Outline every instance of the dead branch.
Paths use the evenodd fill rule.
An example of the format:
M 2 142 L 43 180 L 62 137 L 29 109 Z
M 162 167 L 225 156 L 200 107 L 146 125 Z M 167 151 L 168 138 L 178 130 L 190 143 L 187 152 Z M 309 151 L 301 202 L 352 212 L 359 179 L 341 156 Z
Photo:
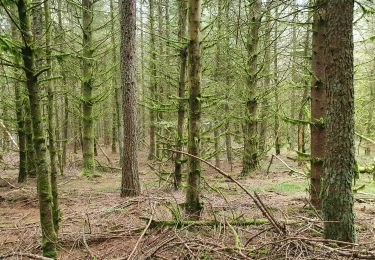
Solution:
M 273 161 L 273 159 L 274 157 L 284 164 L 290 171 L 290 172 L 295 173 L 301 175 L 305 177 L 307 177 L 305 173 L 301 172 L 298 171 L 292 168 L 282 159 L 276 155 L 272 154 L 272 155 L 269 165 L 267 169 L 267 173 L 269 173 L 269 170 L 271 165 Z
M 27 253 L 16 252 L 6 255 L 0 255 L 0 259 L 5 259 L 13 257 L 25 257 L 33 259 L 42 260 L 54 260 L 51 258 L 45 257 L 33 254 Z
M 19 147 L 17 143 L 10 132 L 7 129 L 5 125 L 1 119 L 0 121 L 0 125 L 4 130 L 7 134 L 9 138 L 17 149 L 19 149 Z
M 264 206 L 263 202 L 261 202 L 260 198 L 253 195 L 241 184 L 231 176 L 222 170 L 203 159 L 194 155 L 185 152 L 172 149 L 165 149 L 176 153 L 180 153 L 188 156 L 194 158 L 203 162 L 214 169 L 223 176 L 233 182 L 239 187 L 253 200 L 255 204 L 260 210 L 265 218 L 267 218 L 274 227 L 279 234 L 286 234 L 286 230 L 274 219 L 269 211 Z
M 155 205 L 153 205 L 152 208 L 152 212 L 149 220 L 148 223 L 140 236 L 137 241 L 132 251 L 128 257 L 127 256 L 127 260 L 131 260 L 139 245 L 139 244 L 143 238 L 145 234 L 149 228 L 152 222 L 155 210 Z
M 107 155 L 100 145 L 98 141 L 96 143 L 100 150 L 106 158 L 109 163 L 113 169 L 114 166 L 108 155 Z

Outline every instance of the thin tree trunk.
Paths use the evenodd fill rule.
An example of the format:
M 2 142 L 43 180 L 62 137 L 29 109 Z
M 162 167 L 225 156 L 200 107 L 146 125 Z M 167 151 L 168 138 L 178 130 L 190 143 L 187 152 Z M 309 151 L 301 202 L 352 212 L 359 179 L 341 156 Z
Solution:
M 270 13 L 270 2 L 267 2 L 266 9 L 266 24 L 264 36 L 264 66 L 263 70 L 264 78 L 264 92 L 267 93 L 269 89 L 271 89 L 271 68 L 270 45 L 271 30 Z M 261 111 L 260 136 L 259 145 L 259 151 L 263 156 L 266 152 L 267 148 L 267 132 L 268 118 L 267 118 L 269 103 L 268 96 L 265 96 L 262 101 L 261 106 L 262 110 Z
M 27 178 L 28 169 L 27 156 L 27 147 L 25 129 L 26 125 L 25 124 L 24 114 L 25 107 L 27 103 L 25 103 L 25 98 L 23 93 L 22 88 L 23 83 L 17 80 L 13 80 L 15 97 L 15 101 L 17 124 L 17 128 L 19 151 L 19 164 L 18 183 L 22 183 L 26 182 Z M 16 25 L 10 20 L 12 36 L 13 40 L 19 39 L 19 37 Z M 15 69 L 13 73 L 15 78 L 17 78 L 16 70 Z M 15 59 L 16 64 L 19 62 Z
M 324 162 L 325 154 L 326 132 L 324 123 L 326 111 L 326 81 L 324 69 L 325 69 L 326 59 L 324 51 L 326 34 L 327 21 L 326 14 L 326 0 L 320 0 L 316 3 L 319 8 L 314 13 L 313 20 L 312 51 L 312 68 L 313 74 L 311 88 L 311 114 L 312 124 L 310 125 L 311 135 L 311 169 L 310 192 L 310 196 L 312 205 L 319 209 L 321 208 L 321 200 L 320 196 L 321 190 L 321 182 L 324 175 Z
M 33 48 L 34 44 L 31 31 L 30 20 L 28 11 L 30 7 L 27 0 L 19 0 L 17 3 L 21 32 L 24 40 L 25 46 L 22 47 L 22 57 L 25 69 L 26 83 L 29 95 L 34 139 L 34 144 L 37 164 L 37 169 L 38 173 L 37 178 L 38 193 L 39 197 L 40 218 L 42 233 L 42 245 L 43 255 L 47 257 L 56 258 L 57 256 L 57 251 L 56 247 L 57 243 L 57 235 L 55 231 L 53 217 L 53 203 L 51 199 L 52 195 L 51 186 L 51 181 L 48 166 L 46 153 L 47 149 L 45 143 L 45 132 L 42 123 L 42 110 L 40 92 L 40 88 L 38 84 L 37 73 L 35 67 L 35 52 Z
M 117 150 L 117 145 L 116 147 L 118 137 L 118 133 L 117 129 L 118 125 L 118 112 L 119 114 L 117 103 L 118 95 L 117 76 L 118 78 L 117 59 L 116 41 L 115 38 L 115 21 L 113 0 L 110 0 L 110 6 L 111 28 L 111 33 L 112 55 L 112 61 L 114 68 L 114 72 L 112 76 L 112 87 L 114 90 L 113 102 L 112 115 L 112 143 L 111 145 L 112 153 L 116 154 Z
M 182 46 L 180 51 L 179 70 L 179 77 L 178 98 L 179 96 L 178 105 L 177 133 L 176 150 L 182 151 L 183 147 L 184 120 L 185 116 L 185 103 L 184 99 L 185 95 L 186 75 L 187 57 L 187 50 L 186 46 Z M 178 13 L 179 11 L 179 28 L 178 35 L 179 41 L 183 44 L 186 36 L 187 30 L 187 0 L 179 0 L 178 4 L 179 6 Z M 176 153 L 175 161 L 174 184 L 175 189 L 179 189 L 181 185 L 182 175 L 182 154 Z
M 301 105 L 299 111 L 298 118 L 300 121 L 304 120 L 305 116 L 305 111 L 308 101 L 308 96 L 309 82 L 306 80 L 303 81 L 303 86 L 304 88 L 302 97 L 301 101 Z M 298 124 L 297 132 L 298 140 L 298 151 L 304 153 L 305 153 L 305 125 L 303 124 Z M 304 59 L 307 60 L 308 58 L 310 46 L 310 27 L 308 27 L 306 33 L 306 35 L 304 47 Z M 307 24 L 311 23 L 310 16 L 309 17 L 307 21 Z M 299 165 L 301 165 L 302 161 L 299 161 Z M 307 64 L 307 62 L 304 63 Z
M 47 81 L 47 92 L 48 102 L 47 106 L 48 116 L 48 132 L 50 160 L 51 177 L 52 199 L 53 203 L 52 204 L 54 226 L 56 233 L 58 232 L 60 215 L 59 208 L 58 195 L 57 176 L 58 172 L 57 165 L 57 153 L 56 148 L 55 137 L 54 104 L 54 95 L 53 90 L 52 81 Z M 44 7 L 45 25 L 46 31 L 45 35 L 46 39 L 46 49 L 47 65 L 49 69 L 46 74 L 47 78 L 51 78 L 52 74 L 52 68 L 51 45 L 51 27 L 52 29 L 49 0 L 44 0 Z
M 296 101 L 297 97 L 296 88 L 298 83 L 297 72 L 297 67 L 296 69 L 297 63 L 297 28 L 293 24 L 292 29 L 292 53 L 290 54 L 292 57 L 291 75 L 292 81 L 292 85 L 290 101 L 290 116 L 292 120 L 296 120 Z M 296 124 L 292 122 L 287 133 L 289 137 L 289 145 L 291 150 L 295 149 L 295 142 L 297 134 L 296 128 Z M 296 0 L 294 0 L 292 4 L 292 12 L 296 12 Z M 297 14 L 297 12 L 293 16 L 293 22 L 296 22 Z
M 154 104 L 157 100 L 156 95 L 157 90 L 156 67 L 156 54 L 155 41 L 154 10 L 154 0 L 149 0 L 149 19 L 151 35 L 150 36 L 150 47 L 151 55 L 150 68 L 151 72 L 150 87 L 150 93 L 152 106 L 149 110 L 149 122 L 150 120 L 149 137 L 150 138 L 149 145 L 150 145 L 149 150 L 148 159 L 151 160 L 155 158 L 156 153 L 156 113 L 153 108 Z
M 251 20 L 248 30 L 246 48 L 248 57 L 247 66 L 247 81 L 246 79 L 247 88 L 246 113 L 244 125 L 244 143 L 243 166 L 241 174 L 246 177 L 249 173 L 257 168 L 259 164 L 259 155 L 258 146 L 259 138 L 257 128 L 257 115 L 258 103 L 256 95 L 257 93 L 258 78 L 257 74 L 258 70 L 257 62 L 260 22 L 261 17 L 260 12 L 261 3 L 257 0 L 255 0 L 249 8 L 249 16 Z
M 199 157 L 200 155 L 200 136 L 201 114 L 201 104 L 200 100 L 201 94 L 201 52 L 200 45 L 201 39 L 200 33 L 201 11 L 201 0 L 189 0 L 188 23 L 189 49 L 188 48 L 189 68 L 189 95 L 190 93 L 189 102 L 190 107 L 189 116 L 189 129 L 188 152 L 193 155 Z M 201 167 L 200 161 L 194 158 L 189 158 L 189 164 L 190 168 L 188 173 L 186 199 L 186 211 L 192 218 L 199 218 L 199 214 L 202 208 L 202 205 L 200 201 L 200 189 Z
M 231 87 L 232 80 L 230 72 L 231 70 L 231 61 L 230 54 L 231 56 L 230 45 L 230 25 L 229 27 L 230 15 L 229 13 L 230 9 L 230 2 L 226 3 L 225 12 L 226 16 L 225 17 L 226 23 L 227 21 L 226 28 L 225 48 L 226 56 L 227 56 L 226 61 L 226 67 L 227 71 L 225 74 L 225 81 L 226 87 L 225 100 L 224 109 L 226 117 L 225 122 L 225 138 L 226 152 L 227 160 L 230 165 L 232 172 L 233 168 L 233 155 L 232 144 L 231 125 L 229 113 L 230 113 L 229 104 L 230 100 L 229 99 L 229 95 Z
M 82 142 L 83 156 L 83 174 L 88 176 L 93 175 L 95 170 L 94 153 L 94 141 L 93 102 L 92 96 L 93 94 L 93 77 L 92 73 L 93 67 L 93 63 L 92 59 L 93 57 L 92 34 L 93 10 L 93 0 L 82 0 L 82 17 L 83 49 L 82 71 L 83 75 L 82 84 L 82 134 L 83 144 Z
M 136 49 L 135 45 L 136 37 L 136 0 L 121 0 L 120 10 L 121 14 L 121 82 L 123 97 L 123 104 L 124 136 L 124 155 L 122 173 L 122 184 L 121 195 L 122 197 L 131 196 L 136 196 L 140 194 L 140 188 L 138 168 L 137 141 L 138 137 L 137 126 L 136 83 Z
M 274 93 L 275 105 L 274 128 L 274 139 L 275 151 L 276 155 L 280 155 L 281 151 L 280 134 L 280 121 L 279 110 L 280 106 L 279 101 L 278 80 L 278 47 L 277 43 L 278 35 L 278 23 L 276 19 L 274 22 L 274 37 L 275 39 L 273 44 L 274 66 L 273 71 L 274 89 L 275 87 Z M 275 17 L 278 17 L 278 7 L 276 7 L 275 10 Z
M 353 65 L 353 17 L 354 1 L 331 0 L 327 2 L 327 18 L 328 24 L 325 45 L 326 64 L 325 69 L 327 98 L 326 137 L 326 156 L 324 164 L 326 174 L 324 179 L 323 196 L 322 206 L 324 219 L 324 234 L 326 239 L 331 239 L 355 243 L 355 231 L 353 205 L 354 201 L 352 187 L 356 164 L 355 159 L 354 132 L 354 104 Z

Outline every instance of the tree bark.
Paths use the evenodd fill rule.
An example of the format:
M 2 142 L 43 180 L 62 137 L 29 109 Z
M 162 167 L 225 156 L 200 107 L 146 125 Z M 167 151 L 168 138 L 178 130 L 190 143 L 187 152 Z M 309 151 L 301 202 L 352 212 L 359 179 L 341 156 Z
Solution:
M 188 67 L 189 75 L 189 95 L 190 93 L 189 102 L 189 128 L 188 149 L 188 153 L 198 157 L 200 156 L 200 137 L 201 115 L 201 104 L 200 100 L 201 96 L 201 53 L 200 44 L 201 38 L 200 34 L 201 12 L 201 0 L 189 0 L 188 23 L 189 46 L 188 50 L 189 68 Z M 202 205 L 200 201 L 200 189 L 201 167 L 200 161 L 194 158 L 189 158 L 189 170 L 187 182 L 186 203 L 186 212 L 193 218 L 199 218 L 200 212 L 202 208 Z
M 110 0 L 110 6 L 111 28 L 111 33 L 112 55 L 112 61 L 114 68 L 114 72 L 112 76 L 112 87 L 114 91 L 113 99 L 112 118 L 112 142 L 111 147 L 112 153 L 116 153 L 117 151 L 117 146 L 116 146 L 118 138 L 118 131 L 119 109 L 117 104 L 118 102 L 118 97 L 119 93 L 117 83 L 118 72 L 117 61 L 117 54 L 115 36 L 115 20 L 113 0 Z
M 120 10 L 121 14 L 121 83 L 123 98 L 123 104 L 124 138 L 124 154 L 122 172 L 122 180 L 121 197 L 136 196 L 140 194 L 140 188 L 138 168 L 137 142 L 138 138 L 137 127 L 136 82 L 136 48 L 135 44 L 136 38 L 136 0 L 121 0 Z
M 15 101 L 16 112 L 17 126 L 18 142 L 19 150 L 19 166 L 18 179 L 18 183 L 22 183 L 26 182 L 27 178 L 28 171 L 27 152 L 27 148 L 25 128 L 26 127 L 24 118 L 25 114 L 24 109 L 25 111 L 26 105 L 25 98 L 22 89 L 23 84 L 17 80 L 13 80 L 14 87 Z M 12 37 L 14 40 L 18 40 L 19 36 L 16 25 L 10 20 Z M 14 78 L 17 78 L 16 70 L 14 69 L 13 73 Z M 15 64 L 19 63 L 15 57 L 14 59 Z
M 52 204 L 54 227 L 57 234 L 59 227 L 60 213 L 59 208 L 57 178 L 58 173 L 57 162 L 57 158 L 55 129 L 54 96 L 52 82 L 50 79 L 47 83 L 47 94 L 48 102 L 47 106 L 48 114 L 48 133 L 50 160 L 51 177 L 52 199 L 53 203 Z M 46 57 L 47 65 L 49 69 L 46 74 L 47 78 L 51 78 L 52 74 L 52 65 L 51 38 L 52 34 L 51 30 L 52 26 L 51 22 L 50 5 L 50 0 L 44 0 L 44 8 L 45 26 L 46 30 L 45 34 L 46 40 Z
M 355 242 L 355 231 L 353 206 L 354 202 L 352 188 L 352 184 L 355 172 L 354 120 L 354 97 L 353 74 L 353 17 L 354 1 L 331 0 L 327 2 L 327 18 L 328 22 L 326 39 L 325 44 L 325 56 L 327 60 L 325 68 L 327 97 L 326 130 L 326 147 L 325 174 L 323 192 L 323 200 L 322 205 L 324 220 L 324 230 L 325 238 L 350 242 Z
M 261 14 L 260 16 L 261 1 L 255 0 L 249 8 L 249 15 L 250 19 L 247 38 L 246 47 L 248 57 L 247 66 L 247 78 L 246 82 L 247 86 L 246 111 L 244 126 L 244 143 L 243 166 L 241 174 L 246 177 L 250 172 L 256 169 L 259 165 L 259 157 L 258 146 L 259 138 L 257 128 L 257 117 L 258 101 L 256 95 L 257 95 L 258 75 L 257 77 L 258 69 L 257 63 L 258 59 L 258 53 L 259 31 L 261 23 Z
M 83 169 L 83 175 L 89 176 L 93 175 L 95 170 L 94 151 L 94 136 L 93 113 L 93 60 L 92 32 L 93 12 L 93 0 L 82 0 L 82 22 L 83 44 L 82 76 L 82 130 L 83 128 L 82 135 Z
M 150 124 L 149 129 L 149 150 L 148 159 L 150 160 L 155 159 L 156 151 L 156 113 L 154 110 L 154 105 L 157 100 L 156 94 L 157 90 L 157 82 L 156 75 L 157 77 L 156 64 L 156 59 L 155 36 L 155 28 L 154 23 L 155 25 L 154 8 L 154 0 L 149 0 L 149 21 L 151 34 L 150 37 L 150 45 L 151 57 L 150 66 L 151 74 L 150 85 L 149 89 L 151 98 L 150 98 L 152 106 L 149 110 L 149 120 Z
M 43 255 L 47 257 L 56 258 L 57 256 L 57 251 L 56 247 L 57 243 L 57 235 L 55 231 L 52 210 L 53 206 L 50 175 L 47 160 L 45 140 L 45 132 L 43 128 L 42 121 L 41 93 L 36 74 L 35 65 L 35 52 L 33 48 L 34 43 L 31 31 L 30 19 L 28 11 L 30 7 L 27 0 L 18 0 L 17 5 L 21 31 L 25 46 L 22 47 L 22 57 L 25 69 L 26 83 L 29 95 L 31 120 L 33 128 L 34 143 L 36 159 L 37 175 L 37 180 L 40 214 L 40 218 L 42 233 L 42 245 Z
M 180 51 L 179 70 L 179 75 L 178 98 L 179 96 L 178 105 L 177 132 L 176 150 L 182 151 L 183 147 L 184 120 L 185 116 L 185 101 L 184 99 L 185 95 L 186 77 L 187 55 L 187 49 L 184 45 L 184 39 L 187 33 L 187 0 L 179 0 L 178 4 L 179 20 L 179 25 L 178 38 L 181 44 L 183 44 Z M 176 190 L 180 188 L 181 184 L 182 176 L 182 154 L 176 153 L 175 161 L 174 182 L 174 186 Z
M 316 2 L 317 8 L 314 13 L 313 20 L 312 51 L 312 68 L 313 74 L 311 86 L 311 114 L 312 124 L 310 125 L 311 135 L 311 169 L 310 192 L 310 197 L 312 205 L 319 209 L 321 208 L 321 200 L 320 196 L 321 190 L 321 182 L 324 175 L 324 162 L 325 154 L 326 132 L 324 123 L 327 103 L 326 96 L 326 79 L 324 70 L 326 65 L 326 59 L 324 51 L 327 26 L 326 8 L 327 0 L 320 0 Z

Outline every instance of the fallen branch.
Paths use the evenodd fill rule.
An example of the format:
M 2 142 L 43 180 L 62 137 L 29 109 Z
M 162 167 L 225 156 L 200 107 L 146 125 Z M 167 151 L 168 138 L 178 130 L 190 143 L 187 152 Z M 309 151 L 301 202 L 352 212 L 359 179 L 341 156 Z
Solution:
M 107 155 L 100 145 L 99 142 L 96 142 L 96 143 L 100 150 L 106 158 L 109 163 L 111 166 L 111 167 L 115 167 L 114 166 L 108 155 Z
M 15 146 L 18 150 L 19 148 L 19 147 L 17 143 L 10 132 L 7 129 L 5 125 L 1 119 L 0 121 L 0 125 L 4 130 L 7 134 L 9 138 Z
M 373 144 L 375 144 L 375 141 L 363 135 L 358 133 L 359 132 L 355 132 L 355 136 L 356 135 L 365 140 Z
M 279 234 L 286 234 L 286 230 L 273 218 L 271 214 L 260 200 L 259 196 L 253 195 L 241 184 L 231 176 L 212 164 L 201 158 L 191 154 L 181 151 L 170 149 L 165 149 L 176 153 L 180 153 L 188 156 L 194 158 L 203 162 L 214 169 L 223 176 L 233 182 L 239 187 L 253 200 L 255 204 L 260 210 L 265 218 L 267 218 L 269 221 L 274 227 Z
M 17 189 L 17 187 L 12 184 L 0 176 L 0 179 L 6 183 L 6 184 L 15 189 Z
M 51 258 L 45 257 L 33 254 L 28 253 L 14 252 L 16 253 L 7 254 L 9 255 L 4 255 L 0 256 L 0 259 L 5 259 L 13 257 L 22 257 L 20 258 L 27 257 L 32 259 L 43 260 L 54 260 Z
M 269 165 L 267 169 L 267 173 L 269 173 L 269 170 L 271 165 L 273 161 L 273 158 L 276 158 L 286 166 L 290 171 L 291 172 L 302 175 L 302 176 L 307 177 L 305 173 L 301 172 L 298 171 L 290 167 L 286 162 L 276 155 L 272 154 L 272 155 Z
M 149 222 L 151 220 L 150 228 L 159 228 L 168 226 L 172 227 L 181 228 L 187 226 L 209 226 L 216 227 L 221 225 L 225 225 L 226 224 L 217 220 L 153 220 L 148 217 L 143 216 L 139 218 L 141 219 Z M 228 221 L 229 224 L 235 226 L 241 226 L 260 225 L 264 224 L 269 223 L 268 219 L 247 219 L 243 220 L 234 220 Z
M 153 220 L 154 212 L 154 207 L 152 207 L 152 213 L 146 226 L 142 233 L 138 239 L 131 253 L 130 254 L 127 258 L 127 260 L 131 260 L 138 247 L 139 244 L 143 238 L 145 234 L 149 228 Z

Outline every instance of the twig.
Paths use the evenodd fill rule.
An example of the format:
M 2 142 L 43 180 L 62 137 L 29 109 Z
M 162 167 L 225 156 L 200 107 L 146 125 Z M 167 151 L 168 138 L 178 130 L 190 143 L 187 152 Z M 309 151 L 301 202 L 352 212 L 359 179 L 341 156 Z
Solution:
M 127 260 L 131 260 L 139 245 L 139 244 L 143 238 L 145 234 L 149 228 L 153 220 L 154 212 L 154 207 L 152 207 L 152 212 L 149 220 L 145 228 L 140 236 L 137 241 L 131 253 L 130 254 L 127 258 Z
M 96 259 L 95 255 L 93 253 L 89 247 L 86 240 L 85 231 L 85 226 L 87 225 L 84 225 L 88 222 L 89 226 L 89 227 L 91 230 L 90 226 L 89 221 L 87 221 L 85 218 L 85 224 L 84 224 L 82 237 L 83 243 L 90 256 L 91 259 Z

